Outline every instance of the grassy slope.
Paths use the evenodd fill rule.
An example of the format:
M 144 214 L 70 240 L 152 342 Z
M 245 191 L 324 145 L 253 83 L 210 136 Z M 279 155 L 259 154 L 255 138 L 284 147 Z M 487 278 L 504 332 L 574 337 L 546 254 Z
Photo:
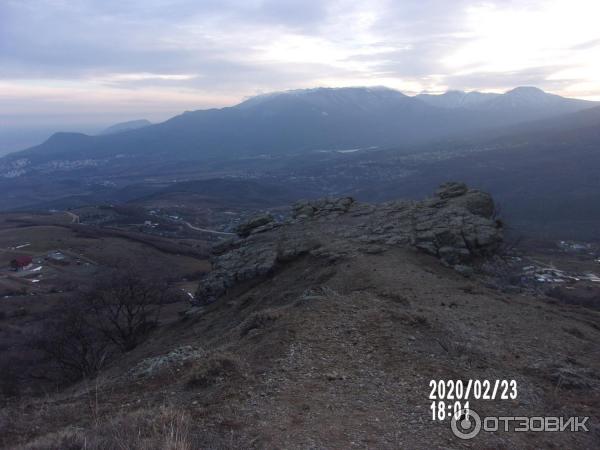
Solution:
M 254 286 L 242 286 L 198 316 L 165 324 L 147 343 L 133 351 L 94 382 L 77 385 L 62 394 L 12 405 L 2 410 L 2 434 L 5 447 L 37 439 L 32 448 L 63 447 L 68 440 L 94 442 L 116 436 L 109 444 L 141 448 L 161 448 L 166 434 L 159 431 L 168 425 L 186 437 L 178 448 L 304 448 L 308 447 L 347 448 L 354 446 L 376 448 L 458 448 L 462 445 L 451 435 L 449 423 L 433 423 L 430 418 L 429 379 L 517 379 L 520 391 L 517 401 L 474 401 L 471 406 L 482 414 L 531 415 L 599 415 L 600 403 L 598 391 L 600 320 L 597 312 L 550 303 L 546 299 L 502 294 L 444 268 L 431 258 L 398 248 L 378 255 L 366 255 L 332 264 L 310 259 L 297 260 L 283 267 L 273 278 Z M 598 434 L 593 433 L 538 435 L 519 433 L 482 435 L 473 444 L 480 447 L 525 448 L 592 448 L 598 441 Z M 187 345 L 196 352 L 188 359 L 175 359 L 142 377 L 131 377 L 130 371 L 146 358 L 164 354 Z M 160 421 L 175 410 L 186 419 Z M 137 430 L 149 440 L 131 442 L 131 434 Z

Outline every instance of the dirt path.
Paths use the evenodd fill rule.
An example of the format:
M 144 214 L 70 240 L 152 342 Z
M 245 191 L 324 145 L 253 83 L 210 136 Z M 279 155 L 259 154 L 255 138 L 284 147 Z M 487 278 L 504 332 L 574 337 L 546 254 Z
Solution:
M 66 214 L 71 217 L 71 223 L 79 223 L 80 219 L 79 216 L 69 211 L 65 211 L 65 215 Z
M 186 221 L 182 222 L 191 229 L 197 231 L 205 232 L 207 233 L 221 235 L 233 236 L 235 233 L 225 232 L 221 232 L 219 231 L 202 228 L 197 227 Z

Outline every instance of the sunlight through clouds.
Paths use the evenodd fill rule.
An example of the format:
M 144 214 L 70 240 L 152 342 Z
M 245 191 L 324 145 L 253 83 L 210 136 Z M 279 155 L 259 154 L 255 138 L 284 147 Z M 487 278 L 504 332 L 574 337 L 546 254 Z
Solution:
M 597 24 L 597 19 L 600 15 L 600 3 L 591 1 L 562 1 L 539 2 L 534 6 L 519 8 L 513 5 L 507 7 L 491 4 L 468 8 L 466 12 L 466 30 L 471 36 L 470 41 L 445 57 L 443 61 L 449 72 L 462 75 L 479 72 L 500 73 L 507 73 L 542 67 L 563 67 L 547 76 L 547 80 L 562 81 L 572 80 L 582 83 L 591 82 L 596 84 L 596 95 L 600 94 L 600 80 L 598 80 L 598 57 L 600 57 L 600 48 L 588 48 L 584 50 L 574 50 L 577 46 L 598 38 L 600 34 Z M 565 95 L 582 96 L 582 92 L 575 88 L 576 83 L 564 87 L 559 93 Z
M 468 1 L 426 0 L 356 2 L 347 0 L 211 1 L 84 0 L 80 2 L 37 0 L 0 2 L 0 83 L 0 115 L 8 116 L 16 109 L 34 114 L 46 113 L 49 101 L 67 115 L 96 108 L 104 114 L 125 107 L 133 116 L 160 120 L 187 109 L 227 106 L 259 92 L 319 86 L 386 85 L 411 95 L 423 91 L 442 92 L 448 89 L 478 90 L 500 92 L 519 85 L 533 85 L 561 95 L 593 99 L 600 98 L 600 29 L 596 23 L 600 14 L 600 2 L 581 0 Z

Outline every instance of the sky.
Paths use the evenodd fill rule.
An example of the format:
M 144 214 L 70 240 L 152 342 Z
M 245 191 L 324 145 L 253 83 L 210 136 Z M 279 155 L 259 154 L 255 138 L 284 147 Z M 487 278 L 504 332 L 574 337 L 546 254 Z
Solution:
M 596 0 L 353 0 L 0 0 L 0 153 L 57 130 L 90 132 L 119 121 L 144 118 L 158 122 L 183 111 L 232 105 L 252 95 L 273 91 L 321 86 L 362 86 L 385 85 L 411 95 L 424 91 L 437 93 L 452 89 L 502 92 L 520 85 L 533 85 L 560 95 L 600 101 L 600 2 Z

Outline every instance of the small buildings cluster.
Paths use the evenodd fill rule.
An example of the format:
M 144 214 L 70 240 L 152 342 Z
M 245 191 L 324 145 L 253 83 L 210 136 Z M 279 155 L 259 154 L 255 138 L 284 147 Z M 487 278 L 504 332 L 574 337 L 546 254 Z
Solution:
M 562 240 L 557 243 L 559 248 L 566 252 L 577 253 L 590 252 L 594 250 L 594 245 L 590 243 L 579 242 L 571 241 L 566 241 Z
M 33 264 L 33 258 L 30 256 L 25 255 L 23 256 L 18 256 L 10 262 L 12 268 L 17 271 L 28 270 Z
M 20 255 L 11 260 L 10 265 L 11 268 L 16 271 L 25 271 L 33 269 L 34 263 L 38 264 L 42 264 L 42 258 L 38 258 L 34 261 L 33 257 L 29 255 Z M 59 250 L 48 252 L 45 258 L 46 261 L 64 265 L 70 264 L 70 260 L 65 254 L 60 251 Z
M 69 263 L 67 259 L 66 255 L 59 251 L 52 251 L 47 254 L 47 259 L 50 261 L 55 262 L 61 264 L 67 264 Z
M 550 267 L 542 267 L 531 265 L 522 268 L 522 278 L 526 280 L 528 279 L 540 283 L 563 283 L 572 284 L 581 281 L 600 282 L 600 277 L 595 274 L 590 272 L 586 272 L 582 274 L 570 274 L 562 270 Z
M 551 282 L 552 283 L 559 283 L 572 282 L 579 281 L 579 278 L 570 275 L 561 270 L 553 268 L 548 268 L 533 266 L 528 266 L 523 268 L 523 274 L 527 277 L 531 278 L 538 282 L 545 283 Z

